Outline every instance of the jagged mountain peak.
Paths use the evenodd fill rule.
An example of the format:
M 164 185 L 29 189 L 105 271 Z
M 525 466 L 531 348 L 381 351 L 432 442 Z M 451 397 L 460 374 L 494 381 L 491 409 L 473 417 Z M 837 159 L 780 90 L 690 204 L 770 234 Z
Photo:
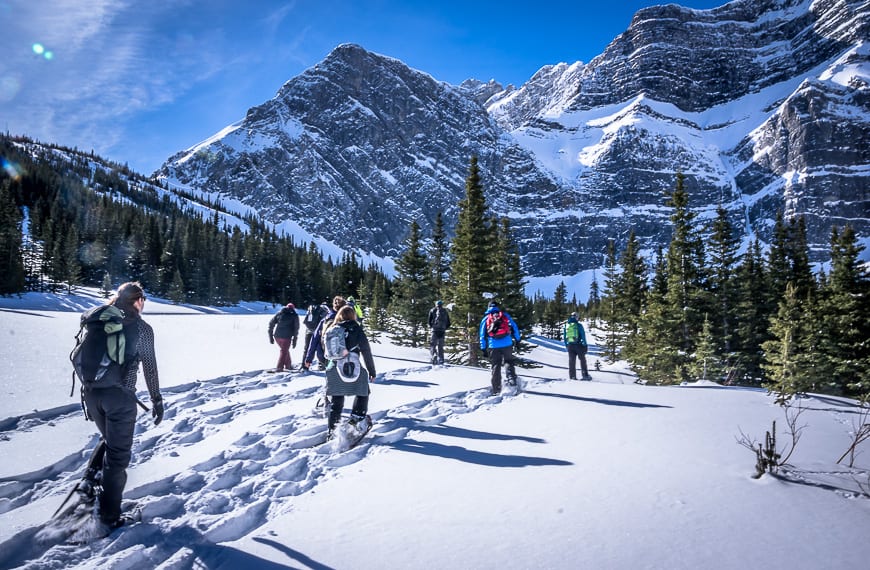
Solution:
M 806 217 L 814 259 L 823 259 L 832 224 L 851 223 L 862 237 L 870 235 L 870 202 L 866 164 L 870 164 L 870 119 L 868 111 L 868 3 L 864 0 L 738 0 L 710 10 L 693 10 L 670 4 L 639 10 L 628 29 L 589 62 L 546 64 L 519 88 L 469 79 L 457 87 L 355 44 L 338 45 L 324 60 L 284 84 L 273 99 L 249 110 L 245 119 L 167 162 L 159 173 L 188 190 L 249 207 L 287 232 L 386 258 L 398 255 L 412 219 L 427 232 L 439 210 L 451 229 L 472 153 L 479 157 L 483 184 L 493 211 L 510 218 L 530 275 L 567 275 L 599 267 L 609 239 L 622 243 L 632 230 L 648 251 L 667 244 L 671 235 L 664 195 L 673 190 L 676 171 L 684 172 L 692 206 L 706 219 L 723 203 L 740 235 L 769 239 L 776 210 Z M 351 207 L 356 223 L 337 225 L 330 213 Z

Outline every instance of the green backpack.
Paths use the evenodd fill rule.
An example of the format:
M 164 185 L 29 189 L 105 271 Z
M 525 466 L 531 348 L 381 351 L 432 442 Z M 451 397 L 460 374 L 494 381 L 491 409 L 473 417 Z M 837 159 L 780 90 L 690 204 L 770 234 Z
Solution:
M 566 342 L 569 344 L 575 344 L 580 342 L 580 326 L 578 322 L 574 321 L 566 323 L 565 334 Z

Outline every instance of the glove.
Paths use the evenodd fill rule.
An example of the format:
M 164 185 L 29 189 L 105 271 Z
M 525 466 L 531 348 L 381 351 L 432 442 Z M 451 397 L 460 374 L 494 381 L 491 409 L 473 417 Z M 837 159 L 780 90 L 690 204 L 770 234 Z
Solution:
M 269 338 L 269 340 L 270 344 L 274 344 L 275 340 L 274 342 L 274 337 L 270 335 Z
M 370 372 L 369 381 L 370 383 L 374 383 L 376 380 L 376 374 L 371 374 Z
M 164 407 L 162 398 L 158 398 L 152 401 L 152 417 L 154 418 L 154 422 L 155 426 L 160 424 L 163 418 L 164 414 Z
M 519 339 L 514 338 L 513 340 L 513 344 L 514 348 L 518 348 L 519 346 Z
M 489 352 L 488 348 L 482 348 L 482 353 L 484 357 L 484 358 L 488 358 L 489 354 Z
M 293 337 L 291 340 L 291 344 L 292 348 L 294 348 L 296 347 L 297 337 Z

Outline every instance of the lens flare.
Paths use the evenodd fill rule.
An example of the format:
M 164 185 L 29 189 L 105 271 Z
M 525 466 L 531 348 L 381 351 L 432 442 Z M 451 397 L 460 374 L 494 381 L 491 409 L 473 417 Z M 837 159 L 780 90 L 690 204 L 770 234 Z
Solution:
M 16 163 L 11 162 L 3 156 L 0 160 L 0 164 L 2 164 L 3 169 L 7 174 L 10 177 L 14 180 L 19 179 L 23 173 L 23 169 Z
M 46 49 L 44 45 L 40 43 L 34 43 L 32 46 L 32 50 L 35 54 L 44 58 L 47 60 L 51 60 L 55 57 L 53 51 Z

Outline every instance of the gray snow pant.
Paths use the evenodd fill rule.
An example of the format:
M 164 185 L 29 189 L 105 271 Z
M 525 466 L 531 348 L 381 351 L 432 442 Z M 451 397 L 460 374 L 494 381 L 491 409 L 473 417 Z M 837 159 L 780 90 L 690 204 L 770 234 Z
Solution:
M 121 514 L 121 501 L 127 478 L 126 470 L 131 460 L 134 431 L 137 414 L 137 403 L 132 393 L 119 387 L 101 389 L 93 389 L 85 391 L 85 400 L 88 414 L 92 418 L 106 443 L 106 449 L 103 461 L 102 478 L 103 491 L 99 501 L 99 517 L 105 522 L 117 521 Z

